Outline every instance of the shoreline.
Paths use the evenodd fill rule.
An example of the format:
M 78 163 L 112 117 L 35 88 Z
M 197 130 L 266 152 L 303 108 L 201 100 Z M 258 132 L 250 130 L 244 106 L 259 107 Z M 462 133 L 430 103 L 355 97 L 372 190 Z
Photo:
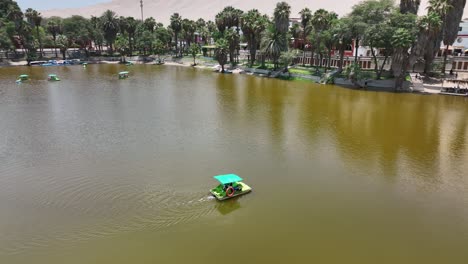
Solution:
M 420 90 L 416 90 L 408 87 L 414 86 L 415 82 L 408 82 L 409 84 L 407 89 L 400 91 L 395 91 L 391 85 L 390 85 L 393 80 L 363 80 L 360 82 L 368 82 L 371 84 L 366 87 L 358 87 L 353 85 L 350 81 L 343 78 L 336 78 L 334 85 L 349 89 L 369 91 L 391 92 L 398 93 L 413 93 L 429 95 L 440 94 L 443 86 L 439 86 L 432 84 L 423 84 L 424 88 Z M 309 76 L 305 79 L 303 75 L 289 74 L 270 76 L 266 73 L 273 71 L 255 69 L 244 66 L 231 67 L 230 65 L 226 65 L 225 69 L 230 71 L 229 74 L 244 74 L 267 78 L 274 78 L 289 81 L 302 81 L 318 83 L 321 77 L 316 76 Z M 154 60 L 150 62 L 146 62 L 139 60 L 126 60 L 126 61 L 134 64 L 157 65 L 163 65 L 185 67 L 191 67 L 204 70 L 209 70 L 213 72 L 217 72 L 216 65 L 206 64 L 206 62 L 201 61 L 197 61 L 197 64 L 187 63 L 188 58 L 182 58 L 175 62 L 173 59 L 165 61 L 161 64 L 157 64 Z M 0 68 L 5 67 L 20 67 L 24 66 L 29 67 L 40 67 L 40 65 L 28 66 L 27 61 L 24 60 L 20 61 L 4 61 L 0 62 Z M 90 64 L 124 64 L 117 60 L 84 60 L 79 62 L 79 64 L 85 63 Z M 45 66 L 48 67 L 54 67 L 65 66 L 63 65 L 59 65 L 55 66 Z M 372 83 L 377 83 L 375 82 L 382 84 L 380 85 L 372 85 Z M 280 77 L 290 77 L 291 79 L 278 78 Z

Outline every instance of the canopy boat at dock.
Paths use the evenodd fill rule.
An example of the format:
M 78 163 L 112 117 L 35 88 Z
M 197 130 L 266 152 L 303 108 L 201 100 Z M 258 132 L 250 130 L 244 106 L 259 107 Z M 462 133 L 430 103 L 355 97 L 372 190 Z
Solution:
M 441 89 L 440 94 L 445 95 L 462 96 L 467 97 L 468 95 L 468 89 L 466 88 L 447 88 L 445 87 Z
M 48 81 L 60 81 L 60 80 L 56 74 L 49 74 L 48 77 Z
M 221 183 L 218 186 L 210 190 L 210 193 L 219 200 L 224 200 L 245 194 L 251 191 L 252 189 L 251 187 L 244 183 L 242 178 L 237 175 L 233 174 L 228 174 L 224 175 L 220 175 L 213 177 Z
M 464 97 L 468 96 L 468 80 L 447 79 L 443 81 L 441 91 L 440 89 L 440 94 L 445 95 L 460 96 L 464 96 Z

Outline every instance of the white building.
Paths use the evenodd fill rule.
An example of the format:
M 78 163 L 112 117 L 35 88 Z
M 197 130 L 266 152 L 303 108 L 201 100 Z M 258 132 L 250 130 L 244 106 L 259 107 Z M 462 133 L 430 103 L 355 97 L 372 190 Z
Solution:
M 450 46 L 449 47 L 449 54 L 452 54 L 456 56 L 468 56 L 468 19 L 465 19 L 460 22 L 458 35 L 457 38 L 454 43 Z M 441 53 L 440 51 L 438 55 L 443 55 L 442 51 L 446 49 L 446 47 L 444 43 L 442 41 L 441 46 Z

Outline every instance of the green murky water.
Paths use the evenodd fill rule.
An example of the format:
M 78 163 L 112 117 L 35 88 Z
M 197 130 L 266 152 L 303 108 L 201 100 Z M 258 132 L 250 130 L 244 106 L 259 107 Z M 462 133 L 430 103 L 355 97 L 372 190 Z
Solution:
M 86 70 L 79 66 L 62 67 L 0 68 L 0 263 L 16 264 L 151 263 L 304 263 L 468 263 L 468 100 L 464 98 L 367 92 L 301 82 L 288 82 L 242 75 L 222 75 L 195 69 L 165 66 L 132 66 L 130 79 L 119 81 L 116 73 L 127 68 L 119 65 L 90 65 Z M 211 176 L 224 173 L 238 173 L 255 189 L 252 193 L 234 200 L 220 203 L 208 197 L 208 190 L 217 184 Z M 31 83 L 15 84 L 15 77 L 22 73 L 31 74 Z M 48 73 L 57 73 L 63 81 L 53 83 L 45 81 Z

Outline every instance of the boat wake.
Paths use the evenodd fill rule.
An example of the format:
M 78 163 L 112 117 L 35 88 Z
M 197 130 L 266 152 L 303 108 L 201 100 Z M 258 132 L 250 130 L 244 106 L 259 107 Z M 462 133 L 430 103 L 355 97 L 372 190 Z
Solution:
M 21 238 L 14 231 L 7 235 L 0 244 L 0 254 L 16 255 L 32 248 L 53 246 L 67 241 L 73 243 L 80 241 L 87 241 L 129 232 L 144 230 L 158 231 L 173 226 L 191 222 L 212 214 L 216 211 L 216 207 L 211 203 L 215 198 L 207 195 L 201 195 L 200 192 L 180 193 L 169 187 L 151 186 L 143 191 L 135 186 L 108 186 L 102 185 L 99 192 L 91 194 L 78 191 L 67 190 L 60 193 L 61 197 L 74 198 L 72 199 L 65 199 L 60 202 L 51 202 L 53 197 L 41 197 L 37 200 L 43 208 L 66 210 L 73 209 L 73 218 L 68 221 L 58 222 L 53 225 L 48 225 L 44 220 L 38 225 L 43 227 L 33 230 Z M 99 206 L 94 207 L 88 200 L 94 200 L 96 205 L 101 205 L 107 203 L 107 207 Z M 82 186 L 73 185 L 79 189 L 83 190 Z M 73 203 L 69 200 L 80 201 L 80 203 Z

